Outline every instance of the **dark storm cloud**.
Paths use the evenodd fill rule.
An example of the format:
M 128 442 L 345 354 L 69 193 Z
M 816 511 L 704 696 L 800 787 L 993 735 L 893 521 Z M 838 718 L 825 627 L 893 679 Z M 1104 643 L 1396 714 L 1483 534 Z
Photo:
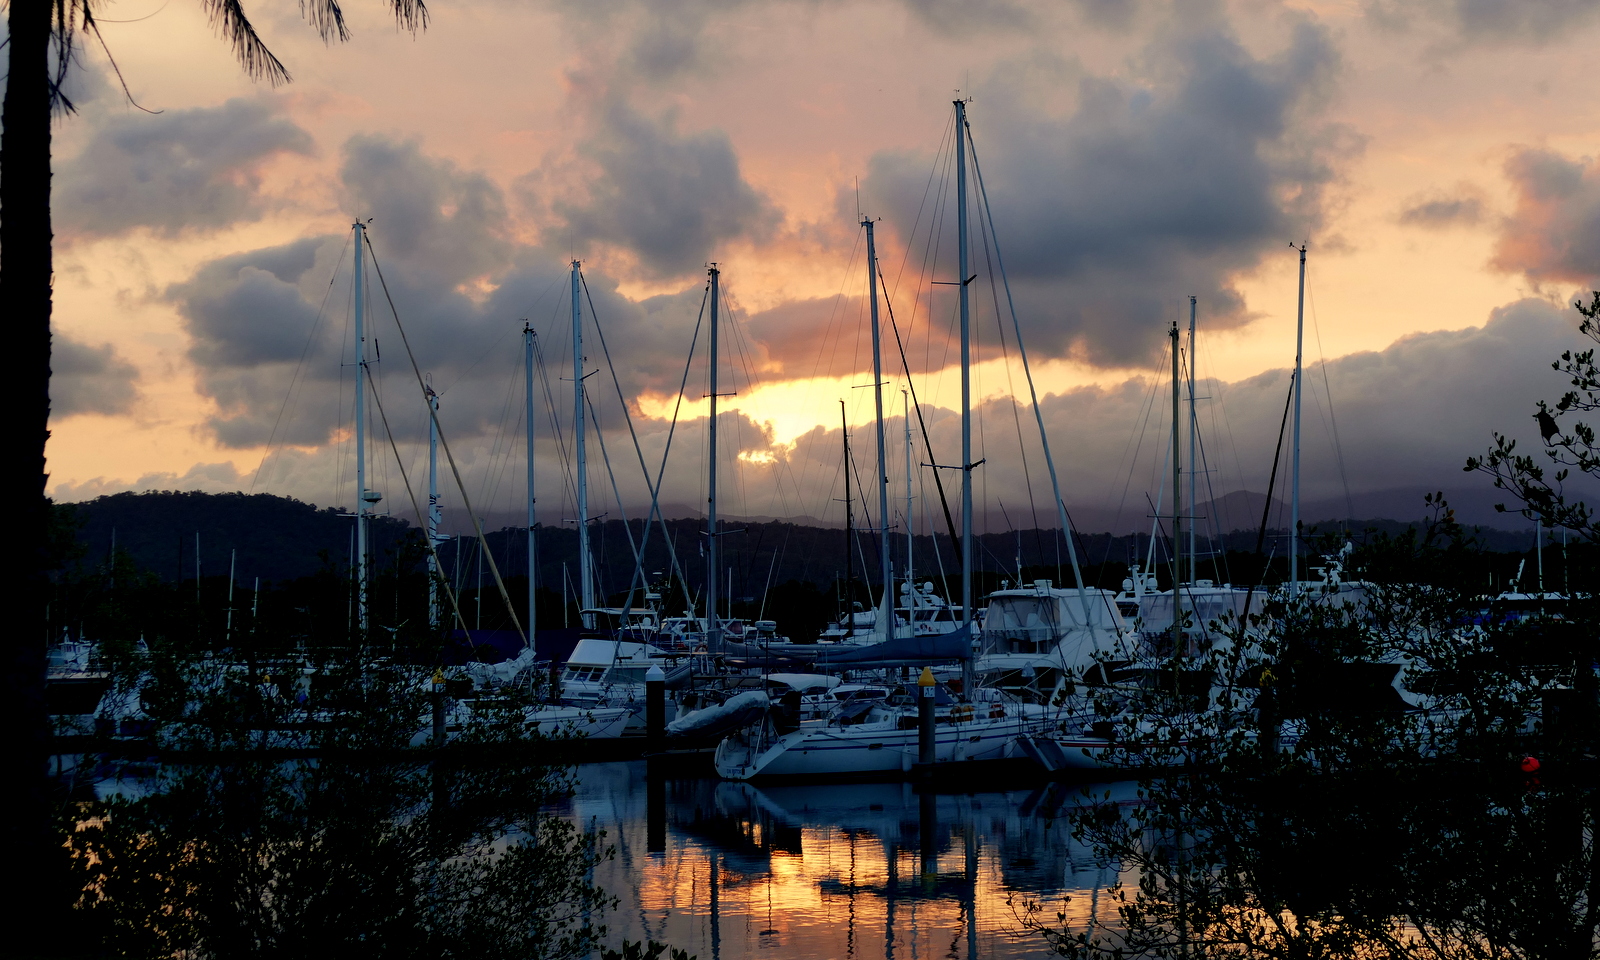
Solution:
M 570 377 L 569 285 L 565 259 L 549 250 L 520 245 L 506 237 L 507 216 L 502 192 L 482 174 L 422 155 L 415 144 L 362 136 L 348 143 L 342 178 L 364 220 L 383 275 L 367 269 L 368 357 L 391 411 L 390 425 L 402 441 L 426 436 L 414 376 L 388 307 L 391 295 L 418 363 L 442 395 L 448 434 L 463 440 L 504 430 L 509 393 L 520 390 L 522 320 L 532 320 L 548 363 L 552 393 L 568 403 L 560 377 Z M 320 445 L 347 428 L 352 341 L 350 243 L 346 234 L 312 238 L 215 260 L 166 292 L 186 321 L 201 392 L 218 404 L 208 426 L 224 446 L 249 447 L 268 441 Z M 587 320 L 586 370 L 602 366 L 604 352 L 594 331 L 597 315 L 626 393 L 676 390 L 701 296 L 700 285 L 636 302 L 618 294 L 615 279 L 591 273 L 583 307 Z M 621 425 L 609 372 L 588 380 L 591 399 L 614 425 Z
M 1593 19 L 1600 6 L 1598 0 L 1419 0 L 1367 0 L 1366 15 L 1379 25 L 1392 29 L 1405 29 L 1421 24 L 1448 26 L 1462 40 L 1475 43 L 1540 43 L 1558 38 L 1567 31 Z
M 1600 169 L 1588 158 L 1570 159 L 1549 150 L 1527 149 L 1516 153 L 1505 167 L 1517 195 L 1513 211 L 1503 222 L 1493 262 L 1500 269 L 1523 273 L 1534 282 L 1588 283 L 1600 273 Z
M 118 355 L 110 343 L 93 347 L 56 332 L 52 337 L 50 398 L 52 418 L 60 418 L 83 413 L 111 414 L 128 413 L 138 396 L 136 368 Z
M 421 270 L 431 283 L 459 284 L 502 267 L 510 260 L 505 236 L 508 214 L 502 191 L 482 172 L 460 170 L 450 162 L 426 157 L 415 141 L 398 142 L 379 136 L 356 136 L 346 144 L 342 178 L 362 219 L 371 218 L 375 234 L 382 238 L 378 253 L 402 261 L 414 277 Z
M 1188 294 L 1196 295 L 1214 324 L 1233 325 L 1248 319 L 1230 277 L 1314 230 L 1321 220 L 1323 189 L 1335 178 L 1335 161 L 1358 146 L 1348 133 L 1316 122 L 1317 91 L 1327 87 L 1338 60 L 1325 29 L 1302 19 L 1283 52 L 1258 60 L 1216 22 L 1191 23 L 1145 51 L 1143 82 L 1092 77 L 1079 81 L 1077 110 L 1060 120 L 1027 108 L 1027 92 L 979 84 L 969 114 L 1004 254 L 1032 351 L 1041 356 L 1076 356 L 1096 364 L 1131 364 L 1147 357 Z M 861 192 L 888 204 L 890 227 L 904 235 L 916 219 L 929 178 L 930 159 L 901 153 L 877 155 Z M 979 223 L 974 223 L 974 273 L 990 274 Z M 953 235 L 940 240 L 943 259 L 950 260 Z M 946 261 L 937 279 L 950 279 L 955 267 Z M 953 233 L 954 214 L 945 215 L 945 233 Z
M 217 107 L 175 111 L 154 116 L 138 112 L 103 120 L 80 154 L 57 165 L 51 202 L 58 228 L 71 235 L 113 235 L 144 226 L 168 237 L 186 230 L 210 229 L 259 218 L 267 207 L 259 192 L 261 163 L 280 153 L 309 153 L 313 142 L 307 133 L 291 121 L 275 115 L 272 106 L 258 100 L 232 99 Z
M 718 244 L 736 238 L 760 238 L 781 222 L 781 214 L 767 197 L 744 180 L 733 145 L 722 130 L 680 133 L 673 113 L 652 120 L 619 101 L 612 101 L 603 110 L 598 130 L 579 146 L 579 154 L 595 165 L 599 175 L 588 184 L 588 197 L 581 203 L 556 202 L 553 211 L 567 222 L 562 237 L 579 247 L 599 243 L 618 245 L 636 254 L 647 270 L 663 276 L 681 274 L 702 266 Z

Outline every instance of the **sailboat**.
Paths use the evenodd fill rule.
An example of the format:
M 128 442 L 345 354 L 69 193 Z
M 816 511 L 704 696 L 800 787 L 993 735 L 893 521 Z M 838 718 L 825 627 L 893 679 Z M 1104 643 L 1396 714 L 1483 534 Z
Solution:
M 453 701 L 446 715 L 446 738 L 458 736 L 478 723 L 503 723 L 507 697 L 525 701 L 536 695 L 543 672 L 537 659 L 535 505 L 535 415 L 534 352 L 536 335 L 530 323 L 523 323 L 526 499 L 528 642 L 518 656 L 499 664 L 468 664 L 474 696 Z M 605 739 L 619 737 L 630 724 L 637 724 L 637 712 L 629 703 L 612 703 L 611 681 L 593 684 L 605 691 L 599 696 L 572 696 L 567 683 L 577 669 L 569 663 L 557 702 L 527 703 L 521 707 L 522 729 L 530 735 Z M 579 261 L 571 262 L 573 349 L 575 379 L 574 424 L 578 482 L 578 525 L 583 609 L 587 628 L 594 625 L 592 565 L 589 554 L 582 356 L 582 324 Z M 634 652 L 618 649 L 619 640 L 580 639 L 580 650 L 616 681 L 633 672 L 623 668 L 611 670 Z M 430 450 L 431 527 L 436 525 L 437 455 Z M 643 668 L 637 671 L 642 709 Z M 436 415 L 437 397 L 429 397 Z M 603 680 L 599 670 L 593 679 Z M 418 734 L 415 743 L 428 735 Z M 437 430 L 430 435 L 437 441 Z
M 790 724 L 772 713 L 720 741 L 713 757 L 716 772 L 725 779 L 746 780 L 759 777 L 897 775 L 911 770 L 920 752 L 916 699 L 902 687 L 885 699 L 861 702 L 821 720 Z M 962 624 L 939 639 L 937 660 L 961 664 L 960 683 L 935 684 L 936 719 L 934 753 L 935 765 L 1016 757 L 1020 739 L 1044 719 L 1046 708 L 976 685 L 973 667 L 972 428 L 970 377 L 971 359 L 969 284 L 959 283 L 962 465 Z M 963 280 L 968 277 L 967 133 L 965 100 L 954 101 L 958 244 L 958 267 Z M 926 665 L 935 657 L 918 662 L 913 638 L 892 638 L 830 660 L 855 668 Z M 880 499 L 883 609 L 889 609 L 892 584 L 887 557 L 887 491 L 881 421 L 881 370 L 875 350 L 875 371 L 878 377 Z M 875 260 L 871 219 L 866 219 L 869 265 Z M 870 288 L 876 321 L 876 280 Z

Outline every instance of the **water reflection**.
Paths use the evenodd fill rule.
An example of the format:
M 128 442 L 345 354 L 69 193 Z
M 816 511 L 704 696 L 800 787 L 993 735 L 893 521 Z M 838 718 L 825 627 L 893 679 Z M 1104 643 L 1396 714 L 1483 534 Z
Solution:
M 1025 930 L 1011 904 L 1071 895 L 1086 920 L 1099 906 L 1098 892 L 1115 884 L 1118 870 L 1072 836 L 1071 813 L 1090 801 L 1132 803 L 1137 788 L 1131 784 L 1087 788 L 1052 784 L 1029 790 L 950 796 L 917 793 L 910 784 L 766 786 L 650 775 L 645 763 L 585 766 L 565 813 L 576 821 L 606 830 L 617 856 L 597 869 L 596 881 L 622 902 L 608 920 L 611 940 L 654 938 L 715 960 L 745 956 L 1006 958 L 1049 956 L 1049 945 L 1038 933 Z

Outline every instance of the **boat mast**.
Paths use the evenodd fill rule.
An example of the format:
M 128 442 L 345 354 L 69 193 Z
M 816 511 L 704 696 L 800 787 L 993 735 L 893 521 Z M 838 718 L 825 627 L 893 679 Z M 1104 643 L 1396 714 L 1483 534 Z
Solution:
M 914 565 L 913 561 L 914 539 L 913 506 L 913 449 L 909 415 L 909 396 L 908 391 L 903 390 L 903 421 L 905 438 L 906 490 L 906 540 L 907 546 L 906 569 L 906 582 L 914 585 Z
M 594 606 L 594 590 L 590 549 L 585 434 L 585 409 L 580 286 L 581 282 L 580 262 L 574 259 L 571 263 L 571 311 L 573 362 L 575 458 L 581 611 L 590 611 Z M 594 629 L 593 613 L 581 612 L 581 623 L 584 629 Z
M 364 327 L 364 294 L 363 281 L 365 225 L 358 220 L 354 225 L 354 249 L 353 300 L 356 349 L 354 416 L 355 420 L 356 482 L 358 492 L 356 518 L 356 577 L 357 637 L 364 640 L 368 629 L 368 492 L 366 477 L 365 420 L 366 365 Z
M 1303 242 L 1299 249 L 1299 293 L 1298 298 L 1296 351 L 1293 390 L 1294 400 L 1292 446 L 1290 526 L 1288 537 L 1290 573 L 1290 598 L 1299 597 L 1299 520 L 1301 465 L 1301 423 L 1303 356 L 1304 297 L 1306 264 L 1306 246 Z
M 887 473 L 882 384 L 881 338 L 875 251 L 874 223 L 868 218 L 863 218 L 862 223 L 866 230 L 867 259 L 868 265 L 874 384 L 873 388 L 875 401 L 877 460 L 879 480 L 879 530 L 880 574 L 884 599 L 880 605 L 888 609 L 889 621 L 884 627 L 886 639 L 893 636 L 893 582 L 889 548 L 888 490 L 889 478 Z
M 1188 354 L 1187 358 L 1188 374 L 1187 386 L 1189 406 L 1189 488 L 1188 505 L 1193 512 L 1197 505 L 1197 471 L 1198 425 L 1196 405 L 1196 326 L 1197 298 L 1192 295 L 1189 299 L 1190 312 L 1188 336 Z M 1196 578 L 1197 564 L 1197 551 L 1196 536 L 1198 516 L 1190 518 L 1196 521 L 1190 524 L 1188 534 L 1188 572 L 1191 582 Z
M 437 556 L 437 549 L 442 539 L 439 534 L 439 528 L 442 518 L 442 510 L 438 489 L 438 427 L 437 423 L 438 399 L 430 384 L 425 387 L 425 398 L 430 408 L 429 427 L 429 502 L 426 534 L 432 548 L 429 552 L 428 562 L 429 576 L 429 591 L 428 595 L 430 628 L 438 629 L 440 625 L 440 608 L 438 594 L 439 579 L 442 573 Z
M 965 100 L 954 100 L 956 128 L 955 132 L 958 218 L 958 244 L 961 392 L 962 496 L 962 532 L 961 547 L 963 622 L 970 629 L 974 617 L 972 527 L 972 473 L 970 368 L 971 364 L 969 274 L 966 145 L 967 130 Z M 970 696 L 972 689 L 972 663 L 970 659 L 963 661 L 963 694 Z
M 853 557 L 854 539 L 852 502 L 850 482 L 851 468 L 848 427 L 845 410 L 845 403 L 841 398 L 841 433 L 843 441 L 843 458 L 845 521 L 845 568 L 843 618 L 846 625 L 846 637 L 854 637 L 853 579 Z
M 707 577 L 706 634 L 708 650 L 713 653 L 720 652 L 722 631 L 718 616 L 719 596 L 719 547 L 716 497 L 717 487 L 717 427 L 720 272 L 716 263 L 709 265 L 711 292 L 709 347 L 709 399 L 708 444 L 707 553 L 708 573 Z
M 1183 580 L 1181 471 L 1180 422 L 1181 411 L 1180 368 L 1181 343 L 1178 324 L 1175 319 L 1171 325 L 1170 333 L 1172 360 L 1172 423 L 1171 427 L 1173 500 L 1172 505 L 1173 538 L 1173 623 L 1174 660 L 1182 654 L 1182 597 L 1181 588 Z
M 535 542 L 535 431 L 534 408 L 534 330 L 526 319 L 523 334 L 525 378 L 526 462 L 526 525 L 528 629 L 527 634 L 528 648 L 536 653 L 535 633 L 536 629 L 535 573 L 537 568 Z

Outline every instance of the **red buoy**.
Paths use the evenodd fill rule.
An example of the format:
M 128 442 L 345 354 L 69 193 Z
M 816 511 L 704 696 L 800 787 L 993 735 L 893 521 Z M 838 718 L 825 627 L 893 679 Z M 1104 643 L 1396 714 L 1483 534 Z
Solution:
M 1535 773 L 1541 768 L 1540 762 L 1536 757 L 1528 756 L 1522 759 L 1520 766 L 1522 772 L 1530 774 Z

